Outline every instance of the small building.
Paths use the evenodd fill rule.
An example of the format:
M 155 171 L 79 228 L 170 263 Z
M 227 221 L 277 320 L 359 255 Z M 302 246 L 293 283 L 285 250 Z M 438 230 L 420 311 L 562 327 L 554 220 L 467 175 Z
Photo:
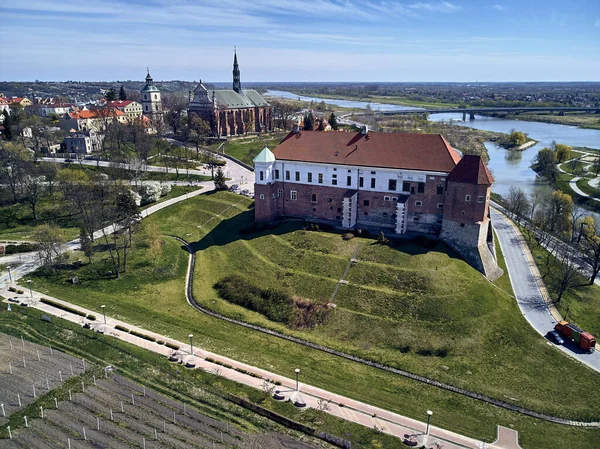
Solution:
M 210 125 L 211 135 L 216 137 L 241 135 L 249 132 L 257 133 L 273 130 L 271 105 L 255 90 L 241 88 L 241 76 L 236 53 L 234 53 L 233 76 L 233 90 L 210 90 L 205 87 L 201 80 L 198 86 L 189 95 L 188 116 L 196 115 L 204 120 Z
M 25 97 L 14 97 L 10 98 L 4 97 L 5 101 L 6 99 L 10 105 L 16 106 L 20 106 L 25 107 L 30 106 L 34 103 L 31 100 Z
M 104 132 L 107 126 L 114 122 L 126 124 L 127 120 L 125 113 L 116 108 L 108 106 L 102 108 L 69 112 L 64 115 L 59 121 L 59 128 L 66 131 L 73 129 L 76 131 L 89 131 Z
M 440 237 L 475 267 L 492 280 L 503 272 L 497 267 L 489 214 L 490 189 L 494 179 L 480 156 L 462 156 L 439 134 L 373 133 L 364 128 L 358 133 L 338 132 L 299 131 L 297 127 L 272 151 L 265 147 L 255 158 L 255 221 L 269 222 L 281 217 L 298 217 L 319 222 L 326 222 L 343 229 L 350 229 L 362 227 L 379 229 L 391 234 L 420 233 Z
M 124 113 L 128 121 L 130 122 L 142 116 L 142 104 L 132 100 L 120 100 L 116 101 L 107 102 L 109 106 L 114 107 Z
M 35 105 L 35 114 L 41 117 L 46 117 L 51 114 L 55 114 L 59 116 L 62 116 L 67 113 L 73 111 L 77 109 L 76 105 L 71 103 L 52 103 L 48 104 L 39 104 Z
M 101 150 L 103 135 L 92 130 L 90 131 L 76 131 L 72 129 L 67 137 L 64 138 L 64 152 L 71 154 L 89 154 L 93 152 L 97 152 Z

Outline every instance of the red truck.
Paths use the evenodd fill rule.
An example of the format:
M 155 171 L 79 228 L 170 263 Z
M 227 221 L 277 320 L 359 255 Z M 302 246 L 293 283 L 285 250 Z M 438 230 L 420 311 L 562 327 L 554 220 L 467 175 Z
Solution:
M 561 321 L 556 324 L 554 328 L 557 332 L 566 337 L 571 339 L 581 348 L 590 352 L 594 350 L 596 344 L 596 340 L 594 336 L 584 331 L 580 328 L 569 322 L 565 321 Z

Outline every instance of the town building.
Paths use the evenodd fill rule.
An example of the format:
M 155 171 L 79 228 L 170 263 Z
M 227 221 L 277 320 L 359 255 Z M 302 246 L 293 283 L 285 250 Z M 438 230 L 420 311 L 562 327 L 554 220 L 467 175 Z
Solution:
M 233 85 L 231 90 L 210 90 L 200 81 L 199 85 L 189 95 L 188 116 L 196 115 L 209 123 L 211 130 L 211 135 L 218 137 L 240 135 L 248 133 L 259 133 L 273 130 L 271 106 L 256 90 L 248 89 L 242 89 L 241 82 L 241 76 L 236 53 L 234 51 L 233 78 Z
M 64 153 L 75 154 L 88 154 L 99 151 L 101 150 L 103 135 L 92 130 L 90 131 L 82 131 L 78 132 L 72 129 L 68 136 L 64 138 Z
M 59 119 L 59 128 L 68 132 L 72 129 L 76 131 L 89 131 L 104 132 L 111 123 L 116 122 L 126 124 L 127 120 L 125 113 L 116 108 L 106 107 L 96 109 L 75 111 L 66 113 L 63 117 Z
M 108 102 L 108 106 L 113 107 L 118 109 L 125 114 L 128 122 L 132 122 L 133 120 L 138 119 L 142 116 L 143 108 L 142 104 L 132 100 L 119 100 L 117 101 L 112 101 Z
M 421 233 L 440 237 L 475 267 L 492 280 L 503 272 L 497 266 L 489 215 L 489 200 L 493 178 L 480 156 L 460 155 L 440 134 L 373 133 L 364 128 L 357 133 L 339 132 L 299 131 L 297 127 L 271 151 L 266 147 L 255 157 L 255 221 L 270 222 L 280 217 L 299 217 L 312 221 L 329 223 L 341 228 L 377 228 L 391 234 Z
M 146 79 L 146 83 L 140 92 L 140 95 L 143 115 L 149 118 L 155 124 L 163 121 L 163 111 L 160 91 L 154 84 L 148 69 Z
M 3 100 L 7 101 L 9 105 L 16 106 L 20 106 L 25 107 L 30 106 L 34 103 L 31 100 L 25 97 L 13 97 L 9 98 L 7 97 L 3 97 Z
M 41 103 L 35 105 L 35 114 L 41 117 L 46 117 L 52 114 L 57 114 L 55 115 L 61 116 L 69 112 L 77 109 L 76 105 L 71 103 L 53 103 L 45 104 Z

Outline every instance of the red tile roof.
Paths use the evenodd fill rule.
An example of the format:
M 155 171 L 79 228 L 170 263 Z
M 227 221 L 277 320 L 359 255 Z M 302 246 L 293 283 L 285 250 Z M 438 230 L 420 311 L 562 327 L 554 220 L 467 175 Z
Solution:
M 103 110 L 105 109 L 97 110 L 84 110 L 77 112 L 69 112 L 68 114 L 71 118 L 76 119 L 92 119 L 104 117 L 112 117 L 123 116 L 126 114 L 119 110 L 115 108 L 116 109 Z
M 119 100 L 117 101 L 113 101 L 107 102 L 112 106 L 114 106 L 118 108 L 125 107 L 133 103 L 133 100 L 122 100 L 124 101 Z
M 282 160 L 375 167 L 435 171 L 450 173 L 461 158 L 457 153 L 440 134 L 380 133 L 369 133 L 365 135 L 360 133 L 336 132 L 301 131 L 297 134 L 289 133 L 273 151 L 277 159 Z
M 465 155 L 459 162 L 449 175 L 448 180 L 450 181 L 474 184 L 483 185 L 490 185 L 494 182 L 494 178 L 481 157 L 474 155 Z

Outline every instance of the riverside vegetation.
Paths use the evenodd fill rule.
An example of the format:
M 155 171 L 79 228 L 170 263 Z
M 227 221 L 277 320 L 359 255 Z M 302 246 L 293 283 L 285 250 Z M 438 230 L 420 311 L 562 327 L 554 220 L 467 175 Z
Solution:
M 507 274 L 491 285 L 442 243 L 426 241 L 401 241 L 391 247 L 362 236 L 346 240 L 338 233 L 307 231 L 294 222 L 263 230 L 252 228 L 252 200 L 225 192 L 202 195 L 158 212 L 145 220 L 145 226 L 154 227 L 163 235 L 157 248 L 140 232 L 135 238 L 141 239 L 130 255 L 129 270 L 118 279 L 108 280 L 103 274 L 106 268 L 100 247 L 93 263 L 52 275 L 38 273 L 32 277 L 34 289 L 96 310 L 105 303 L 107 314 L 184 341 L 191 331 L 200 347 L 288 376 L 297 367 L 308 383 L 419 419 L 426 408 L 435 409 L 437 425 L 468 435 L 493 441 L 496 423 L 517 428 L 524 448 L 554 448 L 567 437 L 574 447 L 584 447 L 598 436 L 598 431 L 558 426 L 530 418 L 392 374 L 352 362 L 213 318 L 190 309 L 183 293 L 188 254 L 168 234 L 190 241 L 197 252 L 193 291 L 199 304 L 223 314 L 481 393 L 537 411 L 573 419 L 591 421 L 600 417 L 600 397 L 595 393 L 599 375 L 569 359 L 538 336 L 523 318 L 511 294 Z M 336 306 L 319 325 L 298 327 L 274 321 L 261 313 L 222 299 L 214 285 L 236 274 L 254 288 L 271 289 L 325 306 L 359 243 L 358 263 L 352 267 L 334 302 Z M 76 273 L 81 283 L 71 286 L 66 280 Z M 558 396 L 568 398 L 568 407 L 553 400 Z M 578 382 L 563 381 L 576 376 Z

